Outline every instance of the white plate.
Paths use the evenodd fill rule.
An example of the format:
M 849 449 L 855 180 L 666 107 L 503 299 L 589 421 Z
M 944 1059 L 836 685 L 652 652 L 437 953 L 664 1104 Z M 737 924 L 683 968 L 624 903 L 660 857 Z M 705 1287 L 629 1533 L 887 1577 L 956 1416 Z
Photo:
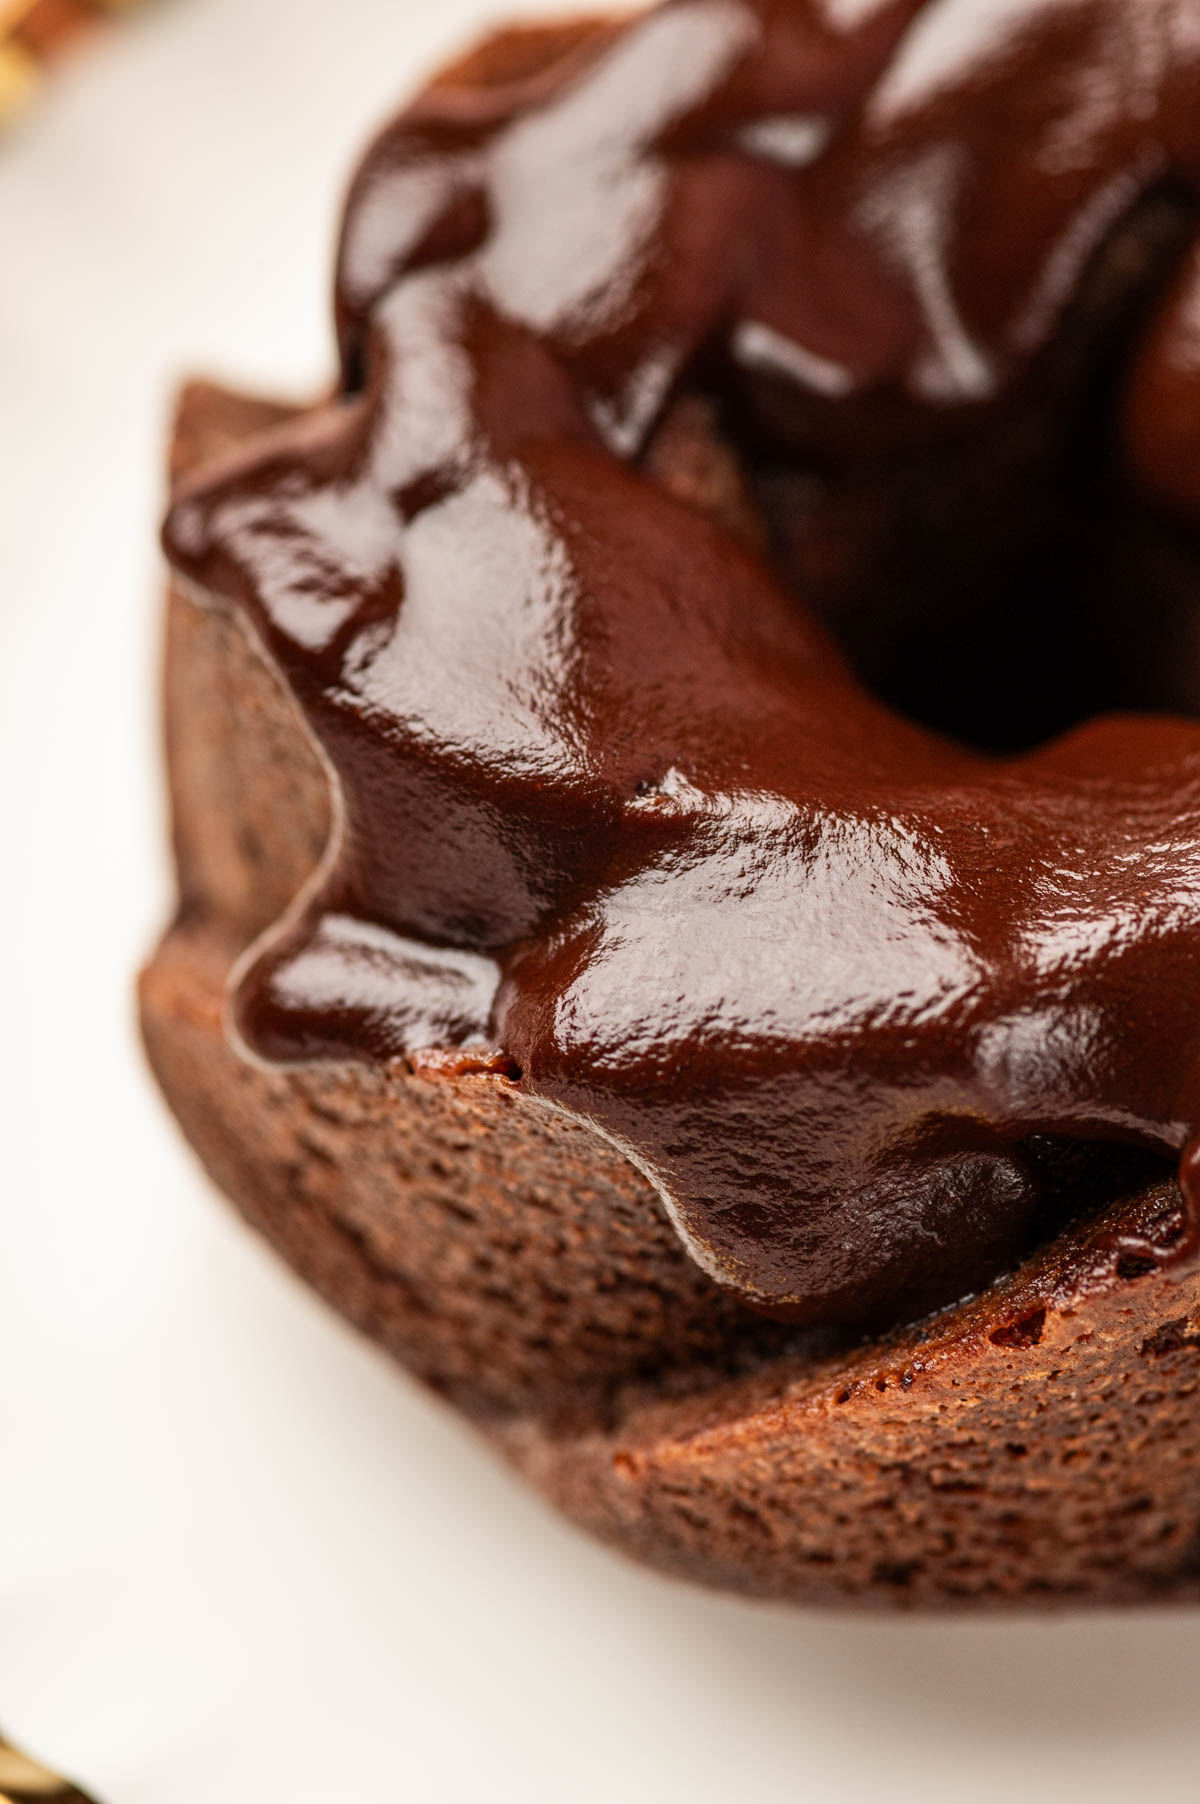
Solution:
M 694 1592 L 631 1568 L 547 1516 L 454 1421 L 305 1293 L 235 1221 L 192 1165 L 143 1072 L 132 1023 L 130 978 L 167 907 L 153 701 L 159 577 L 154 543 L 163 419 L 174 378 L 193 367 L 301 393 L 329 369 L 328 266 L 338 196 L 357 143 L 425 65 L 495 7 L 459 0 L 176 0 L 108 39 L 61 79 L 26 130 L 0 147 L 0 926 L 3 959 L 0 1178 L 0 1722 L 117 1804 L 707 1804 L 750 1798 L 992 1804 L 1193 1794 L 1200 1757 L 1200 1623 L 1192 1612 L 1035 1622 L 914 1622 L 785 1613 Z

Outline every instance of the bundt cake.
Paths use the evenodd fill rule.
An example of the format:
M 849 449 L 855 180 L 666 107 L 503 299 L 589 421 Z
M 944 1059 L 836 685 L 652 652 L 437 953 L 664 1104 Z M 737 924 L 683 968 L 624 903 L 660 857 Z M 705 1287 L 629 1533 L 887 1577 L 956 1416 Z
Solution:
M 141 981 L 143 1026 L 153 1068 L 192 1145 L 247 1218 L 339 1309 L 463 1411 L 570 1517 L 658 1567 L 766 1597 L 917 1606 L 1200 1596 L 1200 426 L 1200 0 L 671 0 L 637 16 L 500 32 L 435 80 L 372 144 L 352 183 L 337 259 L 338 385 L 303 410 L 189 385 L 172 443 L 166 721 L 180 909 Z

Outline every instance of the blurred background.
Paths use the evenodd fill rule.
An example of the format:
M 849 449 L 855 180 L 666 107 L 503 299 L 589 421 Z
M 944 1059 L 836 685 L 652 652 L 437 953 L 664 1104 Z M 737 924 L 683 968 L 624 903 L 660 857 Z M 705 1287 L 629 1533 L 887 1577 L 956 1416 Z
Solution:
M 0 3 L 0 817 L 3 821 L 0 1226 L 0 1724 L 114 1804 L 714 1804 L 735 1798 L 1005 1804 L 1018 1797 L 1114 1804 L 1134 1793 L 1192 1796 L 1200 1760 L 1200 1620 L 1192 1613 L 943 1622 L 787 1613 L 694 1592 L 629 1567 L 546 1514 L 446 1413 L 324 1310 L 241 1228 L 194 1168 L 144 1075 L 132 1021 L 131 976 L 167 913 L 155 699 L 162 438 L 173 387 L 187 370 L 300 396 L 330 373 L 329 267 L 339 201 L 357 146 L 426 69 L 490 20 L 558 8 L 476 0 L 158 0 L 101 24 L 102 5 Z

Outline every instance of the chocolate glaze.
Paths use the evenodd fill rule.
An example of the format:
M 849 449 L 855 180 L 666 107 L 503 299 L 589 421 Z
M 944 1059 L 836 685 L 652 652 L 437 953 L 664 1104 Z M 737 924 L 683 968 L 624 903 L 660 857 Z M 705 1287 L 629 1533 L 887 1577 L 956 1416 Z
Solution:
M 1092 712 L 1068 684 L 1108 645 L 1098 696 L 1184 707 L 1200 688 L 1191 522 L 1200 503 L 1200 254 L 1186 247 L 1200 157 L 1200 0 L 678 0 L 634 21 L 516 37 L 473 77 L 437 83 L 376 141 L 356 177 L 343 229 L 337 285 L 340 393 L 176 497 L 165 534 L 174 567 L 200 591 L 238 605 L 292 691 L 329 766 L 339 820 L 322 872 L 237 971 L 232 1018 L 246 1048 L 268 1061 L 422 1058 L 491 1070 L 597 1125 L 649 1174 L 697 1260 L 751 1301 L 809 1321 L 870 1322 L 929 1307 L 985 1282 L 1042 1231 L 1084 1141 L 1179 1156 L 1200 1129 L 1200 726 L 1181 716 Z M 746 532 L 670 493 L 654 473 L 655 447 L 680 393 L 704 391 L 744 469 Z M 1013 757 L 972 748 L 972 704 L 998 665 L 1043 696 Z M 1161 600 L 1146 543 L 1174 546 L 1159 677 L 1138 687 L 1139 631 Z M 854 672 L 900 702 L 915 671 L 913 713 L 957 726 L 956 741 L 886 704 Z M 1192 1150 L 1181 1171 L 1190 1222 L 1200 1196 Z

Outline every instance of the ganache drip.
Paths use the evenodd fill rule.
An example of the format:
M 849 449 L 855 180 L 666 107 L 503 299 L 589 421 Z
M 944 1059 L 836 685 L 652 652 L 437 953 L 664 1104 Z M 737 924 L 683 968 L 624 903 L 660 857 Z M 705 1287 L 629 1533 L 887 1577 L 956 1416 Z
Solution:
M 955 545 L 952 615 L 968 624 L 980 683 L 1027 629 L 1030 682 L 1058 643 L 1064 672 L 1093 658 L 1104 555 L 1076 590 L 1044 575 L 1053 517 L 1016 575 L 988 589 L 995 548 L 1021 532 L 1062 473 L 1061 413 L 1104 471 L 1077 509 L 1088 532 L 1149 512 L 1182 540 L 1189 606 L 1200 590 L 1189 534 L 1200 503 L 1200 251 L 1188 244 L 1200 162 L 1200 0 L 680 0 L 632 20 L 514 36 L 469 72 L 434 84 L 368 151 L 346 208 L 337 283 L 341 392 L 177 495 L 165 531 L 171 562 L 192 587 L 239 608 L 292 692 L 332 774 L 337 825 L 322 871 L 237 970 L 232 1019 L 246 1049 L 267 1061 L 384 1060 L 445 1048 L 594 1124 L 647 1172 L 694 1257 L 751 1301 L 806 1321 L 875 1322 L 954 1298 L 1019 1257 L 1046 1203 L 1045 1145 L 1113 1142 L 1178 1157 L 1200 1129 L 1200 726 L 1179 713 L 1086 715 L 1015 756 L 972 749 L 879 699 L 902 659 L 857 646 L 851 565 L 872 532 L 869 499 L 920 465 L 949 499 L 906 588 L 893 527 L 864 583 L 882 646 L 910 644 Z M 1122 288 L 1118 235 L 1152 201 L 1182 222 L 1135 326 L 1104 331 L 1112 376 L 1102 418 L 1080 417 L 1080 296 Z M 747 530 L 658 480 L 655 449 L 687 395 L 699 396 L 746 494 Z M 1200 680 L 1195 628 L 1168 645 L 1160 705 L 1181 710 Z M 939 674 L 936 627 L 924 717 L 969 718 L 973 677 Z M 1112 661 L 1148 604 L 1135 557 Z M 1187 1153 L 1180 1258 L 1195 1252 L 1198 1196 Z M 997 475 L 979 447 L 1016 445 Z

